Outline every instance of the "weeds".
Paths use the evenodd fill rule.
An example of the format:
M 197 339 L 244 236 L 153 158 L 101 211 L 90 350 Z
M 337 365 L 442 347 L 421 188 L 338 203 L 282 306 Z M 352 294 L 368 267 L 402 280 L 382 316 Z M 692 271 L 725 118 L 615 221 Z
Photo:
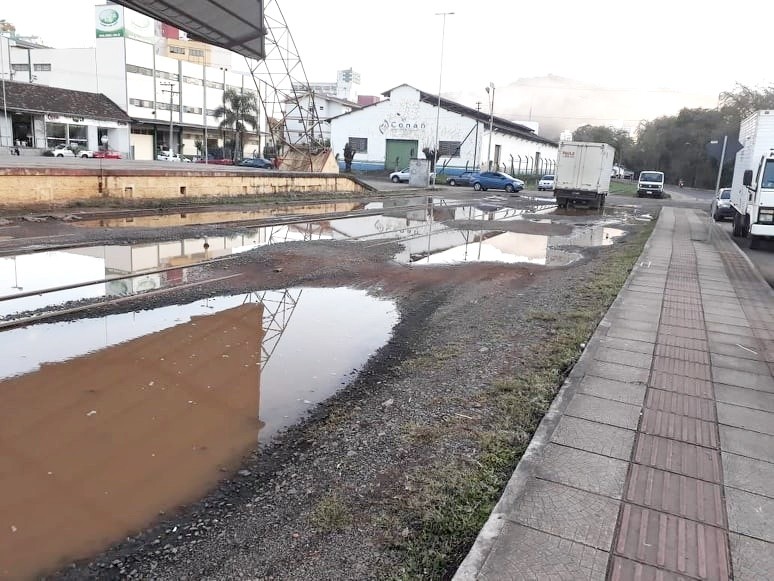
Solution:
M 352 514 L 341 497 L 335 494 L 323 497 L 318 503 L 313 510 L 311 517 L 311 521 L 314 527 L 319 531 L 323 533 L 328 533 L 343 530 L 352 524 Z
M 535 311 L 527 314 L 531 320 L 547 323 L 553 340 L 536 343 L 532 348 L 527 369 L 517 376 L 499 377 L 482 396 L 487 406 L 495 410 L 488 426 L 479 426 L 474 443 L 480 451 L 475 459 L 452 463 L 440 461 L 412 474 L 417 492 L 411 496 L 409 511 L 411 535 L 396 541 L 396 547 L 402 554 L 404 565 L 398 579 L 450 578 L 468 550 L 493 508 L 538 425 L 551 403 L 564 379 L 582 352 L 581 344 L 587 342 L 604 313 L 619 292 L 655 224 L 651 224 L 627 241 L 619 245 L 593 273 L 588 281 L 574 290 L 574 307 L 569 312 Z M 431 443 L 445 435 L 438 432 L 444 426 L 439 426 L 431 433 L 417 433 L 417 440 Z

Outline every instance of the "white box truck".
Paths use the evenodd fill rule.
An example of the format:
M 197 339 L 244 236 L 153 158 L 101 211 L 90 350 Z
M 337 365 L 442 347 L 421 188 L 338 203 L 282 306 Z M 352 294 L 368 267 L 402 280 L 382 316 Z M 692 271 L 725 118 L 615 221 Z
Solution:
M 750 248 L 757 248 L 760 240 L 764 237 L 774 237 L 774 110 L 762 110 L 754 113 L 742 121 L 740 126 L 739 139 L 742 149 L 737 152 L 733 174 L 730 204 L 733 209 L 733 235 L 739 237 L 751 237 Z
M 559 147 L 555 176 L 554 195 L 559 207 L 567 207 L 568 203 L 580 201 L 588 203 L 591 207 L 600 208 L 605 205 L 605 198 L 609 191 L 615 150 L 611 145 L 604 143 L 578 142 L 562 142 Z

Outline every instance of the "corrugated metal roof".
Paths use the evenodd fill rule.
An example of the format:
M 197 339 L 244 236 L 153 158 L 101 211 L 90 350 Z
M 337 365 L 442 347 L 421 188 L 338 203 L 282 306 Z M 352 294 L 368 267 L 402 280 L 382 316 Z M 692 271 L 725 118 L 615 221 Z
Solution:
M 119 4 L 158 20 L 172 25 L 187 33 L 191 38 L 233 51 L 246 57 L 260 60 L 265 57 L 265 33 L 263 0 L 114 0 Z

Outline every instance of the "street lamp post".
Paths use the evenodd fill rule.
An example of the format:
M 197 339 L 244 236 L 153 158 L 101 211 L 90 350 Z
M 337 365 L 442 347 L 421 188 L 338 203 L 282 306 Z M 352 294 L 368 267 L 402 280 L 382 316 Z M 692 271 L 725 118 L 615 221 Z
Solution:
M 488 144 L 488 152 L 487 157 L 488 165 L 488 169 L 490 172 L 492 168 L 491 153 L 492 138 L 493 128 L 493 110 L 495 87 L 494 83 L 490 82 L 489 86 L 485 88 L 486 91 L 489 97 L 490 107 L 489 137 Z
M 443 18 L 441 43 L 439 75 L 439 84 L 436 117 L 436 129 L 433 160 L 433 171 L 431 174 L 431 181 L 432 187 L 435 187 L 437 171 L 436 165 L 438 160 L 440 151 L 439 132 L 440 120 L 441 96 L 444 48 L 445 30 L 446 16 L 455 14 L 453 12 L 445 12 L 441 13 L 436 13 L 436 15 L 441 15 Z
M 170 88 L 162 90 L 162 92 L 168 92 L 170 96 L 169 106 L 170 112 L 169 137 L 169 149 L 171 155 L 174 151 L 174 144 L 173 121 L 173 107 L 174 95 L 179 94 L 179 91 L 174 90 L 174 83 L 170 82 L 164 82 L 160 84 Z

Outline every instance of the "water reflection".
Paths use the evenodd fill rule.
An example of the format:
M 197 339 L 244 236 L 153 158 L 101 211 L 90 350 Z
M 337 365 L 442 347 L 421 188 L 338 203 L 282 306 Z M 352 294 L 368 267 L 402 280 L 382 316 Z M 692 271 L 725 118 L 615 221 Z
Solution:
M 351 289 L 291 289 L 209 299 L 185 305 L 65 323 L 39 325 L 0 333 L 0 377 L 0 503 L 0 577 L 30 577 L 75 558 L 84 557 L 145 526 L 159 513 L 196 499 L 237 466 L 243 455 L 281 428 L 296 422 L 314 405 L 333 395 L 388 337 L 398 317 L 394 304 Z

